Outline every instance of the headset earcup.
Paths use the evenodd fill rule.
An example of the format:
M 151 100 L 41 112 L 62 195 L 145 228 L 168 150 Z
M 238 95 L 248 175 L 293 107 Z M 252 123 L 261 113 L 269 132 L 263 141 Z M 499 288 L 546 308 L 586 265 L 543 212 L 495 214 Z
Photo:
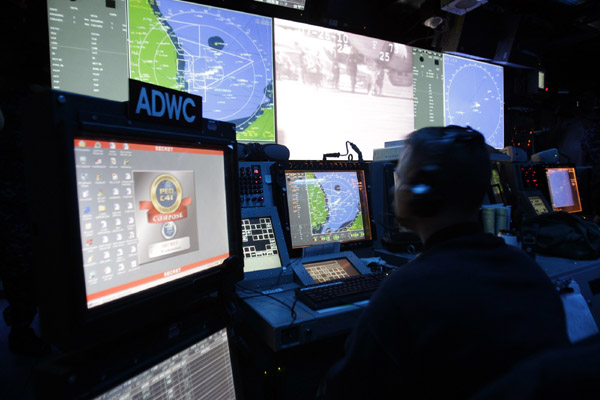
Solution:
M 429 164 L 420 167 L 412 176 L 407 186 L 403 189 L 408 203 L 408 207 L 413 214 L 423 217 L 432 216 L 436 215 L 440 209 L 441 196 L 439 192 L 441 184 L 441 169 L 439 165 L 435 164 Z

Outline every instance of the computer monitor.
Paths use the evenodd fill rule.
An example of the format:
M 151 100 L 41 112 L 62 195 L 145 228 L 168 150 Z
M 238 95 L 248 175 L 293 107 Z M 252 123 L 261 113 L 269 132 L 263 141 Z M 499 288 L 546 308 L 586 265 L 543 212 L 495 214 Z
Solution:
M 370 243 L 372 238 L 367 188 L 364 165 L 357 162 L 290 162 L 278 164 L 278 180 L 281 191 L 281 205 L 284 222 L 285 232 L 289 233 L 289 249 L 297 250 L 307 247 L 336 242 L 348 246 Z
M 274 24 L 276 79 L 277 141 L 290 149 L 290 158 L 295 160 L 322 159 L 324 153 L 344 153 L 346 140 L 354 143 L 361 151 L 365 160 L 372 160 L 373 149 L 384 147 L 385 142 L 401 139 L 414 130 L 413 70 L 412 49 L 406 45 L 323 27 L 275 18 Z
M 413 67 L 414 109 L 414 130 L 425 127 L 438 126 L 444 126 L 444 83 L 443 54 L 439 52 L 413 47 Z
M 141 327 L 187 311 L 207 293 L 216 291 L 225 272 L 236 269 L 241 280 L 241 241 L 235 132 L 231 124 L 221 124 L 229 139 L 207 130 L 200 132 L 158 125 L 148 126 L 130 121 L 124 117 L 122 104 L 54 91 L 46 107 L 53 113 L 51 122 L 41 123 L 30 132 L 32 142 L 27 148 L 32 153 L 30 177 L 33 184 L 32 213 L 36 219 L 36 231 L 37 276 L 40 282 L 40 319 L 43 335 L 53 342 L 67 346 Z
M 541 215 L 549 212 L 550 211 L 541 193 L 536 191 L 532 193 L 524 193 L 527 197 L 528 202 L 535 215 Z
M 240 141 L 275 143 L 275 122 L 273 92 L 273 47 L 272 18 L 178 0 L 148 1 L 144 0 L 82 1 L 48 0 L 48 11 L 51 82 L 54 89 L 119 101 L 128 101 L 127 83 L 129 78 L 198 95 L 204 99 L 202 107 L 205 118 L 234 123 Z
M 81 130 L 73 143 L 79 214 L 79 227 L 87 306 L 92 308 L 160 286 L 221 265 L 230 255 L 228 234 L 224 150 L 214 147 L 181 142 L 178 146 L 167 140 L 163 146 L 157 141 L 150 142 L 133 138 L 125 139 L 118 134 L 101 137 L 96 133 Z
M 494 164 L 491 169 L 491 178 L 490 187 L 487 194 L 487 202 L 490 204 L 506 204 L 506 198 L 501 178 L 500 169 Z
M 68 399 L 139 399 L 143 398 L 162 399 L 235 399 L 243 395 L 237 348 L 228 316 L 216 300 L 204 305 L 203 314 L 180 321 L 176 325 L 160 326 L 130 335 L 125 335 L 105 345 L 99 346 L 90 345 L 84 349 L 68 352 L 41 360 L 32 371 L 33 392 L 36 398 L 44 398 L 51 392 L 55 398 Z
M 469 126 L 483 134 L 488 145 L 497 149 L 504 149 L 504 86 L 503 67 L 486 62 L 456 56 L 448 54 L 443 54 L 444 83 L 445 125 Z
M 212 334 L 188 345 L 179 351 L 139 372 L 113 387 L 91 398 L 96 400 L 113 399 L 166 398 L 180 399 L 184 398 L 195 399 L 236 399 L 239 391 L 235 380 L 227 328 L 223 328 Z
M 397 182 L 397 176 L 395 169 L 397 165 L 396 161 L 376 161 L 369 163 L 370 191 L 370 204 L 372 212 L 371 217 L 375 226 L 374 231 L 376 236 L 373 245 L 376 248 L 382 248 L 397 253 L 414 253 L 422 248 L 422 244 L 420 239 L 417 234 L 400 225 L 397 220 L 395 213 L 395 189 Z
M 575 167 L 556 167 L 546 166 L 545 170 L 550 198 L 551 204 L 553 211 L 562 211 L 570 213 L 582 212 L 581 202 L 579 193 Z

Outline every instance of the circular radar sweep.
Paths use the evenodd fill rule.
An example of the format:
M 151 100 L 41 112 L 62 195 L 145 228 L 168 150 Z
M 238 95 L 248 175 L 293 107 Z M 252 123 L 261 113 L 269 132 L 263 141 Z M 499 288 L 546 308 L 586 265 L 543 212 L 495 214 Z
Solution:
M 504 148 L 504 125 L 503 84 L 502 67 L 498 66 L 455 57 L 446 57 L 444 61 L 445 89 L 445 121 L 447 125 L 469 126 L 481 132 L 485 137 L 488 144 L 494 148 Z

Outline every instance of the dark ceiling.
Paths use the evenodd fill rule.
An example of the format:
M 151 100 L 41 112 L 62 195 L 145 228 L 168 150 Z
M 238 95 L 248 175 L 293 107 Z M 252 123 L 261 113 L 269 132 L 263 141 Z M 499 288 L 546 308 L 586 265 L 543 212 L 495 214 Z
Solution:
M 508 64 L 546 70 L 549 79 L 557 90 L 568 90 L 587 85 L 599 89 L 595 60 L 600 48 L 600 2 L 596 0 L 491 0 L 461 16 L 442 10 L 442 3 L 446 4 L 450 0 L 330 0 L 320 23 L 328 23 L 328 19 L 340 18 L 339 24 L 347 29 L 358 31 L 363 30 L 367 34 L 429 49 L 468 54 Z M 445 22 L 434 30 L 423 25 L 424 21 L 433 16 L 441 17 Z M 476 0 L 460 0 L 464 3 L 476 3 Z

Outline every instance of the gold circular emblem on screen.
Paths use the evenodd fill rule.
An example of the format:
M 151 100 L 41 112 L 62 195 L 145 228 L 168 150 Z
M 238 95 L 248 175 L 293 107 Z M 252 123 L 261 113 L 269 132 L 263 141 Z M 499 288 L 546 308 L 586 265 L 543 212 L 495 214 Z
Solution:
M 167 213 L 171 213 L 177 210 L 181 204 L 182 200 L 182 190 L 179 181 L 173 176 L 169 174 L 162 174 L 153 181 L 151 188 L 151 201 L 155 209 L 159 212 L 164 214 Z

